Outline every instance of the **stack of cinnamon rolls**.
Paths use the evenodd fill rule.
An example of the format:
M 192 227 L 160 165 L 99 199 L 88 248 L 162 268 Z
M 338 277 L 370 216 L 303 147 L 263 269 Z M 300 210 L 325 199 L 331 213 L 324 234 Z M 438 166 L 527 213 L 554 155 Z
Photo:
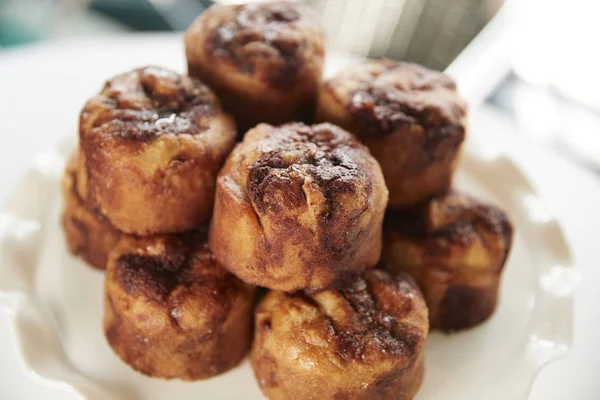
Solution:
M 195 380 L 212 377 L 236 366 L 250 350 L 252 367 L 262 392 L 271 399 L 411 399 L 419 389 L 424 373 L 424 345 L 430 328 L 453 332 L 485 321 L 495 309 L 500 276 L 510 248 L 512 227 L 503 211 L 450 189 L 465 135 L 466 106 L 449 77 L 413 64 L 388 60 L 369 61 L 349 67 L 323 83 L 324 36 L 315 14 L 293 0 L 239 5 L 215 5 L 199 16 L 184 35 L 189 76 L 155 66 L 139 68 L 114 77 L 82 107 L 78 149 L 68 162 L 63 179 L 64 206 L 63 223 L 68 249 L 98 269 L 105 270 L 104 328 L 107 341 L 119 357 L 137 371 L 155 377 Z

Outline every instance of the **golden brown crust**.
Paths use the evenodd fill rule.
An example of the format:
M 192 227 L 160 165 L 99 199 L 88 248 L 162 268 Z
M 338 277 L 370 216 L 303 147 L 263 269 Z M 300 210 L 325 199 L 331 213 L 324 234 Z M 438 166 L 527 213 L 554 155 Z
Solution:
M 267 294 L 255 311 L 255 336 L 251 353 L 251 361 L 259 385 L 268 399 L 384 399 L 412 399 L 420 387 L 423 374 L 424 343 L 428 333 L 428 320 L 425 302 L 415 282 L 405 273 L 391 273 L 380 270 L 370 270 L 343 289 L 314 292 L 298 292 L 291 294 L 274 291 Z
M 355 134 L 366 144 L 381 165 L 390 194 L 390 208 L 406 208 L 437 195 L 444 194 L 449 188 L 465 134 L 466 104 L 457 94 L 454 82 L 444 74 L 413 64 L 388 60 L 378 60 L 349 67 L 324 84 L 320 92 L 316 120 L 335 123 Z
M 206 233 L 194 232 L 181 236 L 159 236 L 151 238 L 127 238 L 120 241 L 117 248 L 110 255 L 105 284 L 104 328 L 107 340 L 119 357 L 134 369 L 146 375 L 170 379 L 195 380 L 208 378 L 229 370 L 239 363 L 245 355 L 250 345 L 252 325 L 251 316 L 255 289 L 240 281 L 221 267 L 211 254 L 206 242 Z
M 387 201 L 387 192 L 379 166 L 367 149 L 348 133 L 330 124 L 307 126 L 299 122 L 278 127 L 262 124 L 247 133 L 243 141 L 235 148 L 219 174 L 210 234 L 210 244 L 217 259 L 233 273 L 247 282 L 277 290 L 291 291 L 306 288 L 321 288 L 342 283 L 343 279 L 350 280 L 376 264 L 380 256 L 382 220 Z
M 78 161 L 78 154 L 76 153 L 68 160 L 62 180 L 63 199 L 64 203 L 62 218 L 62 222 L 66 243 L 69 250 L 73 255 L 81 257 L 91 266 L 98 269 L 104 270 L 109 252 L 113 249 L 123 234 L 113 227 L 100 215 L 88 209 L 76 190 L 77 183 L 76 172 Z
M 384 249 L 382 257 L 383 263 L 395 270 L 403 270 L 411 274 L 420 285 L 428 304 L 431 328 L 446 331 L 460 330 L 479 324 L 488 318 L 495 310 L 501 274 L 511 247 L 513 228 L 504 212 L 496 207 L 482 203 L 466 195 L 454 192 L 420 205 L 409 211 L 387 211 L 384 229 Z
M 324 35 L 315 15 L 298 1 L 272 1 L 268 2 L 237 5 L 214 5 L 204 12 L 186 31 L 185 40 L 189 73 L 210 84 L 220 97 L 226 109 L 234 115 L 242 132 L 253 127 L 260 122 L 278 124 L 293 120 L 308 121 L 312 115 L 322 73 L 324 53 Z
M 98 95 L 87 102 L 81 113 L 79 136 L 83 162 L 81 184 L 78 189 L 91 207 L 106 216 L 113 225 L 124 232 L 142 235 L 178 232 L 199 226 L 207 219 L 211 210 L 216 175 L 229 151 L 233 148 L 236 133 L 232 119 L 221 111 L 218 101 L 212 92 L 199 81 L 159 67 L 145 67 L 113 77 Z

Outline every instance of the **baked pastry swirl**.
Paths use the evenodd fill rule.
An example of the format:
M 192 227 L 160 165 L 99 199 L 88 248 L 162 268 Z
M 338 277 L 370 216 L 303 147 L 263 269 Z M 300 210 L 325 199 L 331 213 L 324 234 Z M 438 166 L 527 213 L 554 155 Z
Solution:
M 279 124 L 294 120 L 309 122 L 312 116 L 322 72 L 324 53 L 324 35 L 315 15 L 298 1 L 272 1 L 238 5 L 214 5 L 201 14 L 186 31 L 185 40 L 189 74 L 200 78 L 214 89 L 221 99 L 226 109 L 234 115 L 242 133 L 261 122 Z
M 442 73 L 414 64 L 389 60 L 378 60 L 348 67 L 323 85 L 320 92 L 316 120 L 334 123 L 355 134 L 367 145 L 380 164 L 390 193 L 389 208 L 406 208 L 436 195 L 444 194 L 449 188 L 465 134 L 466 104 L 457 93 L 454 82 Z
M 424 370 L 424 346 L 428 331 L 428 320 L 425 302 L 415 282 L 406 273 L 392 273 L 378 269 L 370 270 L 343 289 L 332 289 L 315 292 L 298 292 L 290 294 L 274 291 L 267 294 L 255 311 L 255 331 L 251 354 L 251 362 L 259 385 L 266 397 L 272 400 L 285 399 L 350 399 L 405 400 L 412 399 L 420 387 Z
M 210 90 L 199 81 L 159 67 L 145 67 L 119 75 L 107 82 L 99 94 L 87 102 L 81 113 L 79 134 L 83 168 L 78 189 L 92 209 L 99 211 L 117 228 L 125 232 L 141 235 L 178 232 L 200 226 L 211 212 L 216 175 L 227 155 L 233 146 L 236 134 L 233 120 L 221 110 L 218 100 Z
M 93 267 L 99 269 L 105 270 L 109 252 L 115 247 L 122 234 L 108 223 L 105 218 L 93 211 L 88 209 L 76 190 L 77 183 L 76 172 L 78 161 L 78 154 L 74 153 L 68 160 L 62 180 L 63 205 L 62 222 L 67 247 L 71 254 L 80 257 Z
M 321 288 L 342 283 L 344 279 L 352 279 L 377 263 L 380 257 L 382 220 L 387 201 L 387 190 L 378 164 L 365 147 L 352 135 L 332 124 L 306 125 L 299 122 L 275 127 L 262 123 L 247 133 L 244 139 L 232 152 L 218 176 L 213 215 L 210 232 L 210 245 L 217 259 L 240 279 L 256 285 L 278 290 L 291 291 L 306 288 Z
M 513 228 L 504 212 L 493 206 L 482 203 L 464 194 L 453 192 L 420 205 L 409 211 L 388 211 L 384 227 L 384 249 L 381 261 L 392 270 L 402 270 L 411 274 L 420 285 L 428 304 L 431 329 L 453 331 L 467 328 L 479 324 L 488 318 L 496 308 L 500 278 L 511 247 Z
M 208 378 L 229 370 L 239 363 L 249 349 L 252 331 L 252 312 L 254 300 L 254 288 L 240 281 L 219 265 L 210 252 L 206 243 L 206 233 L 195 232 L 180 237 L 172 236 L 160 236 L 149 238 L 138 238 L 128 237 L 120 241 L 110 256 L 105 283 L 104 331 L 109 344 L 120 358 L 134 369 L 149 376 L 171 379 L 194 380 Z

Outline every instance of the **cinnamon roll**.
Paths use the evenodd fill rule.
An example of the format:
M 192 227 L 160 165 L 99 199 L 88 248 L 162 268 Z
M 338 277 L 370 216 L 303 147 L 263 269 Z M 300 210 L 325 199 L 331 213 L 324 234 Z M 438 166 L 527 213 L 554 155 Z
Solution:
M 62 180 L 63 205 L 62 222 L 67 247 L 71 254 L 80 257 L 93 267 L 104 271 L 109 252 L 115 247 L 122 234 L 108 223 L 105 218 L 93 211 L 88 209 L 76 190 L 77 182 L 77 174 L 78 154 L 74 153 L 68 160 Z
M 206 244 L 206 236 L 201 231 L 181 236 L 160 236 L 149 238 L 128 238 L 122 239 L 110 255 L 105 283 L 104 329 L 108 342 L 118 356 L 132 368 L 146 375 L 170 379 L 195 380 L 208 378 L 227 371 L 238 364 L 249 349 L 252 331 L 252 313 L 255 289 L 240 281 L 221 267 L 212 255 Z
M 242 133 L 261 122 L 279 124 L 293 120 L 308 122 L 312 117 L 322 73 L 324 54 L 324 35 L 315 15 L 298 1 L 272 1 L 238 5 L 214 5 L 197 18 L 186 31 L 185 42 L 189 74 L 200 78 L 212 87 L 219 96 L 228 112 L 233 113 Z
M 360 275 L 365 269 L 374 266 L 380 258 L 382 220 L 387 201 L 387 191 L 379 165 L 360 142 L 347 132 L 331 124 L 307 125 L 300 123 L 292 123 L 278 127 L 262 124 L 249 131 L 227 160 L 218 177 L 214 208 L 210 231 L 210 245 L 217 259 L 240 279 L 258 286 L 285 291 L 292 291 L 305 288 L 323 288 Z
M 357 135 L 369 148 L 381 165 L 390 194 L 389 208 L 406 208 L 436 195 L 444 194 L 451 185 L 453 174 L 465 135 L 466 104 L 457 93 L 454 82 L 442 73 L 414 64 L 389 60 L 378 60 L 352 66 L 342 71 L 322 86 L 317 107 L 317 120 L 332 122 Z
M 482 203 L 464 194 L 453 192 L 420 205 L 409 211 L 388 211 L 384 227 L 384 246 L 382 261 L 388 268 L 409 272 L 420 285 L 428 305 L 431 328 L 446 331 L 453 331 L 468 328 L 485 321 L 496 308 L 500 278 L 511 247 L 513 228 L 505 213 L 496 207 Z
M 107 218 L 113 226 L 125 232 L 141 235 L 178 232 L 200 226 L 211 213 L 216 175 L 227 155 L 233 146 L 236 134 L 233 120 L 221 110 L 218 100 L 210 90 L 199 81 L 159 67 L 145 67 L 119 75 L 107 82 L 99 94 L 87 102 L 80 116 L 80 148 L 83 158 L 82 176 L 78 189 L 89 205 Z
M 255 331 L 251 354 L 251 363 L 259 385 L 265 396 L 271 400 L 286 399 L 350 399 L 405 400 L 412 399 L 420 388 L 424 370 L 424 346 L 428 331 L 428 320 L 425 302 L 415 282 L 405 273 L 391 273 L 380 270 L 370 270 L 343 289 L 292 293 L 273 291 L 267 294 L 255 311 Z

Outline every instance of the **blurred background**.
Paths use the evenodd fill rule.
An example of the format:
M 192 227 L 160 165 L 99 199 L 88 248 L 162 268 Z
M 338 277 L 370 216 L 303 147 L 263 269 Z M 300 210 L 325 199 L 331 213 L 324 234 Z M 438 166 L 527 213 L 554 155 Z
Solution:
M 445 70 L 458 79 L 463 91 L 474 106 L 480 103 L 493 108 L 510 118 L 518 133 L 553 149 L 574 161 L 600 172 L 600 78 L 600 57 L 596 57 L 597 41 L 600 36 L 600 2 L 589 0 L 423 0 L 304 0 L 320 15 L 327 32 L 330 48 L 362 56 L 385 57 L 418 62 L 435 69 Z M 183 31 L 196 16 L 213 3 L 209 0 L 0 0 L 0 64 L 4 50 L 37 42 L 75 37 L 105 35 L 131 31 Z
M 317 11 L 326 29 L 331 47 L 362 55 L 412 60 L 436 69 L 445 69 L 501 8 L 502 0 L 306 0 L 306 4 Z M 125 31 L 183 31 L 197 15 L 215 2 L 208 0 L 0 0 L 0 45 L 7 47 L 40 40 L 86 34 Z M 222 3 L 233 3 L 236 1 L 216 1 Z

